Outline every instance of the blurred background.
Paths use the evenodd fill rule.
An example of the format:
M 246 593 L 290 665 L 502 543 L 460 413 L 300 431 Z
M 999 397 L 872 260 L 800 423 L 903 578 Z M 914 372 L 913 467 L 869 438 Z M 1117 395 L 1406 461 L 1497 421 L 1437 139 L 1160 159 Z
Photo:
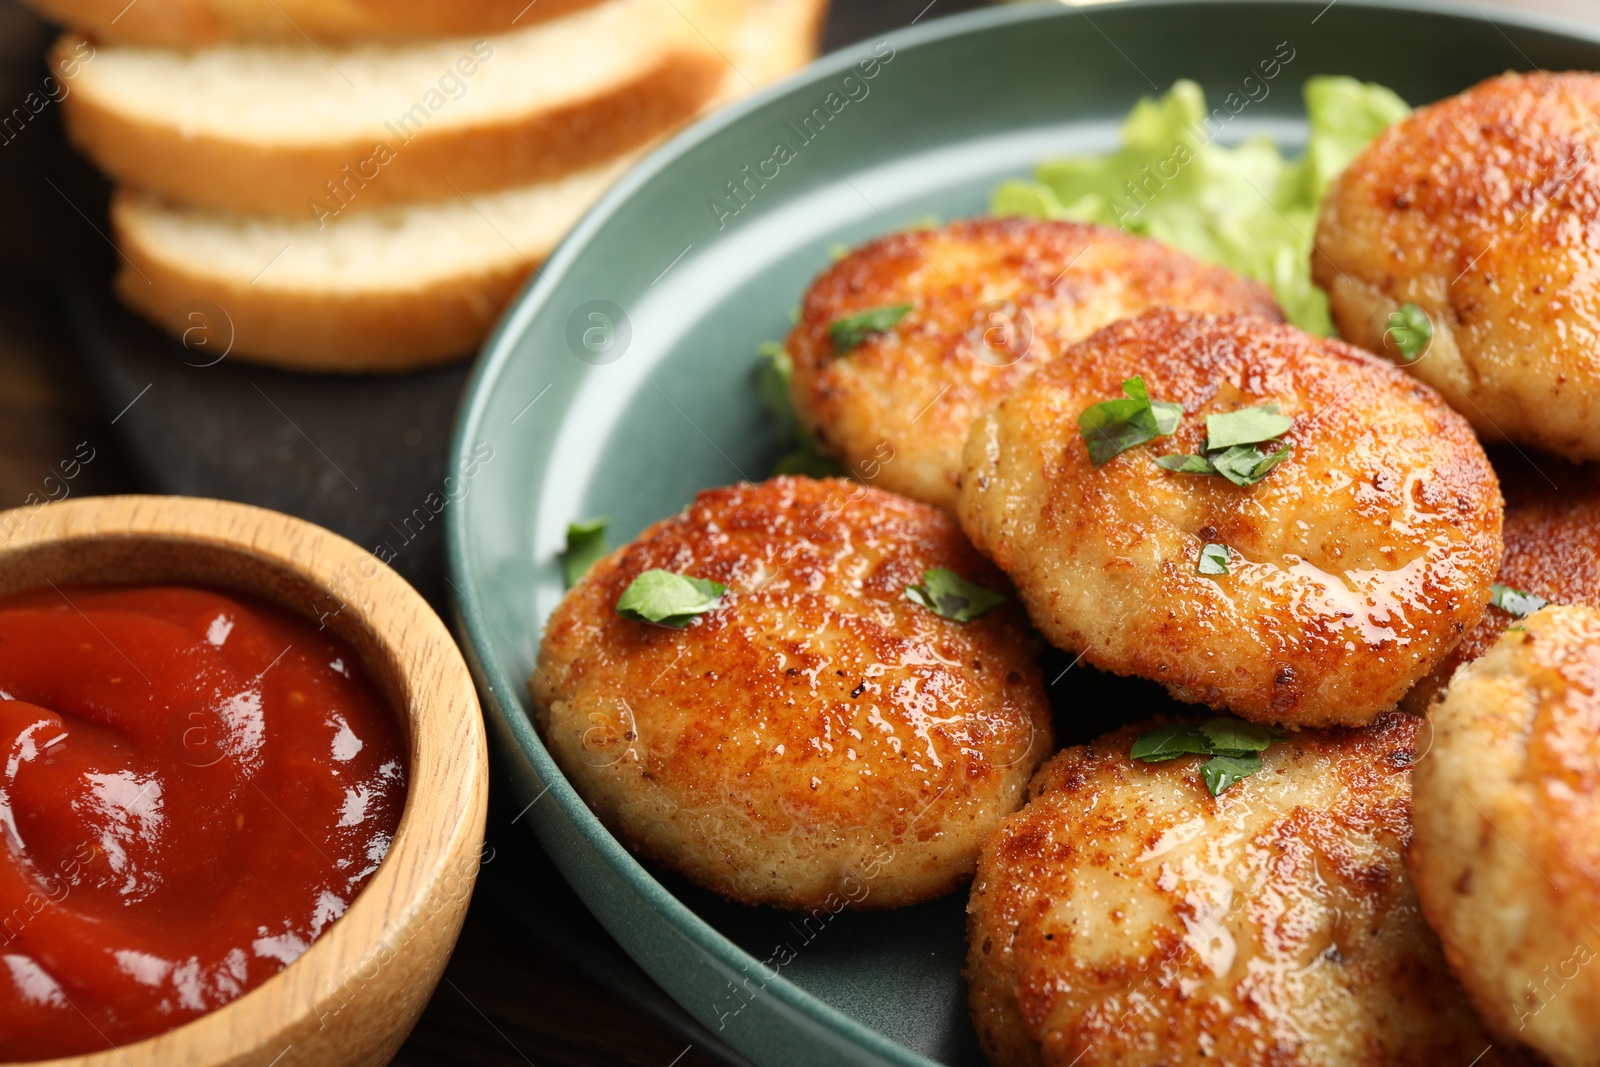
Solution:
M 351 431 L 386 443 L 364 469 L 359 454 L 341 465 L 352 485 L 370 476 L 365 499 L 373 516 L 406 512 L 401 504 L 438 479 L 464 367 L 432 372 L 423 396 L 398 383 L 368 411 L 350 411 L 343 398 L 321 401 L 291 375 L 261 371 L 238 377 L 233 394 L 206 403 L 177 384 L 149 393 L 140 392 L 143 377 L 182 372 L 181 350 L 110 303 L 103 290 L 113 262 L 103 216 L 106 188 L 66 146 L 53 107 L 0 147 L 0 509 L 33 499 L 124 492 L 181 492 L 233 497 L 301 514 L 370 544 L 362 516 L 352 515 L 346 488 L 326 476 L 315 424 L 352 423 Z M 528 835 L 497 800 L 477 898 L 447 976 L 397 1063 L 495 1065 L 607 1064 L 679 1067 L 742 1063 L 662 995 L 608 938 L 544 860 Z M 0 114 L 33 90 L 46 75 L 45 52 L 58 31 L 13 0 L 0 0 Z M 834 0 L 820 47 L 827 52 L 908 24 L 980 6 L 972 0 Z M 396 566 L 438 605 L 441 591 L 435 530 Z M 1592 0 L 1518 0 L 1511 6 L 1600 23 L 1600 4 Z M 67 487 L 51 479 L 59 458 L 80 451 L 86 442 L 95 457 Z M 224 449 L 206 427 L 242 421 L 255 448 Z M 245 384 L 274 399 L 275 415 L 243 392 Z M 1461 5 L 1489 17 L 1493 8 L 1466 0 Z M 258 436 L 247 431 L 251 419 L 263 419 Z

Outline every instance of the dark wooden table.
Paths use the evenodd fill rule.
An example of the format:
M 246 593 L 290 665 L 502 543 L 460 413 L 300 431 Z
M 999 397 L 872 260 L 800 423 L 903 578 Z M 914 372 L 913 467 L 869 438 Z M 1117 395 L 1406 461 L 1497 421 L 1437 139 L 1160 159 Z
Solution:
M 496 796 L 491 803 L 489 838 L 492 859 L 485 865 L 461 941 L 424 1016 L 394 1063 L 408 1067 L 437 1064 L 511 1067 L 607 1064 L 627 1067 L 725 1067 L 730 1059 L 627 960 L 554 874 L 530 836 Z M 80 442 L 90 442 L 96 457 L 69 486 L 73 496 L 147 491 L 152 473 L 137 469 L 91 384 L 87 381 L 56 298 L 52 243 L 47 239 L 50 189 L 39 177 L 47 132 L 30 124 L 19 131 L 0 131 L 0 509 L 49 493 L 45 479 Z M 0 118 L 40 84 L 51 28 L 10 0 L 0 0 Z M 837 0 L 825 46 L 834 48 L 912 21 L 978 5 L 979 0 Z
M 633 1067 L 726 1067 L 731 1061 L 631 965 L 553 873 L 529 836 L 497 797 L 491 804 L 489 839 L 493 858 L 486 864 L 463 935 L 442 984 L 395 1063 L 409 1067 L 442 1063 L 502 1067 L 606 1064 Z M 0 132 L 0 508 L 22 504 L 31 493 L 46 494 L 45 477 L 84 440 L 95 448 L 95 460 L 70 484 L 73 495 L 142 491 L 151 478 L 131 465 L 115 428 L 81 371 L 53 286 L 52 249 L 46 237 L 46 186 L 36 177 L 43 138 L 26 128 L 14 137 Z M 43 73 L 40 57 L 51 33 L 48 27 L 7 0 L 0 0 L 0 117 L 37 85 Z M 976 0 L 836 0 L 826 44 L 831 49 L 912 21 L 977 5 Z M 1591 0 L 1520 0 L 1521 6 L 1600 21 L 1600 7 Z

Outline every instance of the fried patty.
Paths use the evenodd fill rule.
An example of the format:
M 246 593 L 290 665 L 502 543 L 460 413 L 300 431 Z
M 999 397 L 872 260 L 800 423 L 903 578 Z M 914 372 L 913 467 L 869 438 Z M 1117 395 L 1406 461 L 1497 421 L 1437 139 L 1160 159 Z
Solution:
M 987 589 L 1010 594 L 1009 585 L 940 510 L 859 483 L 787 477 L 702 492 L 685 512 L 656 524 L 595 566 L 568 594 L 548 622 L 531 688 L 537 725 L 565 774 L 605 824 L 636 851 L 730 899 L 795 909 L 899 906 L 947 893 L 970 877 L 982 838 L 1020 804 L 1027 779 L 1052 748 L 1050 717 L 1025 616 L 1012 601 L 965 623 L 952 621 L 906 597 L 931 568 L 945 568 Z M 622 618 L 615 605 L 636 577 L 655 568 L 725 584 L 720 605 L 677 629 Z
M 1037 627 L 1055 644 L 1108 671 L 1156 679 L 1179 699 L 1225 708 L 1254 721 L 1295 726 L 1366 723 L 1430 671 L 1481 618 L 1500 562 L 1502 504 L 1494 472 L 1467 423 L 1426 386 L 1354 347 L 1260 319 L 1160 310 L 1106 327 L 1042 369 L 974 425 L 966 450 L 959 518 L 974 543 L 1011 576 Z M 1218 476 L 1176 473 L 1155 465 L 1164 454 L 1199 454 L 1208 442 L 1206 416 L 1271 403 L 1291 419 L 1288 459 L 1246 488 Z M 1132 448 L 1096 468 L 1079 433 L 1079 416 L 1093 405 L 1123 396 L 1123 380 L 1141 376 L 1152 398 L 1184 407 L 1176 433 Z M 1198 572 L 1205 545 L 1225 546 L 1227 574 Z
M 1267 749 L 1261 770 L 1212 798 L 1201 780 L 1202 756 L 1146 765 L 1127 755 L 1141 728 L 1125 728 L 1051 759 L 1031 784 L 1028 803 L 985 843 L 969 905 L 968 975 L 972 1016 L 994 1067 L 1093 1067 L 1213 1063 L 1241 1067 L 1446 1067 L 1485 1067 L 1498 1061 L 1474 1019 L 1419 911 L 1405 868 L 1416 719 L 1391 712 L 1363 730 L 1301 731 Z
M 1544 607 L 1504 634 L 1486 654 L 1462 669 L 1431 713 L 1433 744 L 1415 771 L 1415 837 L 1410 856 L 1412 876 L 1429 923 L 1439 933 L 1447 959 L 1487 1027 L 1511 1040 L 1521 1041 L 1558 1067 L 1600 1064 L 1600 781 L 1600 612 L 1585 605 Z
M 1600 159 L 1600 77 L 1593 73 L 1506 74 L 1421 110 L 1381 135 L 1333 184 L 1324 202 L 1313 260 L 1314 280 L 1328 292 L 1340 335 L 1376 351 L 1397 351 L 1384 341 L 1391 312 L 1406 302 L 1421 308 L 1432 320 L 1433 344 L 1408 369 L 1443 393 L 1486 440 L 1509 438 L 1577 459 L 1600 459 Z
M 1542 456 L 1536 461 L 1517 455 L 1493 456 L 1507 502 L 1503 528 L 1504 558 L 1496 581 L 1513 589 L 1529 593 L 1555 604 L 1583 604 L 1600 610 L 1600 474 L 1591 467 L 1580 467 Z M 1401 707 L 1422 715 L 1441 694 L 1458 668 L 1486 653 L 1517 617 L 1491 604 L 1480 622 L 1438 667 L 1406 694 Z
M 850 253 L 820 275 L 806 295 L 800 320 L 787 341 L 793 363 L 792 394 L 798 417 L 822 450 L 842 461 L 852 475 L 876 474 L 879 486 L 949 509 L 955 507 L 961 453 L 970 425 L 1035 369 L 1101 326 L 1152 307 L 1170 306 L 1217 312 L 1241 311 L 1282 319 L 1267 288 L 1153 241 L 1104 227 L 1020 218 L 981 218 L 876 240 Z M 865 310 L 909 304 L 911 308 L 896 325 L 841 353 L 830 334 L 829 325 Z

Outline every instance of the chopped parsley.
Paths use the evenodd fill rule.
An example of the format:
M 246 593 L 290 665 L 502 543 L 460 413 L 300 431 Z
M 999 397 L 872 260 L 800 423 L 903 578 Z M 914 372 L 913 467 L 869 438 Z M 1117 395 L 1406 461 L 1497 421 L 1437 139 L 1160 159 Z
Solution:
M 1256 444 L 1278 439 L 1292 427 L 1292 418 L 1280 414 L 1276 402 L 1225 413 L 1211 414 L 1206 417 L 1208 452 L 1216 452 L 1240 445 Z
M 569 523 L 566 535 L 566 547 L 563 557 L 563 571 L 567 588 L 574 586 L 593 565 L 608 552 L 607 532 L 608 519 L 600 518 L 583 522 Z
M 624 618 L 680 629 L 688 625 L 694 618 L 719 606 L 727 587 L 715 581 L 678 574 L 659 569 L 652 569 L 641 574 L 628 586 L 616 603 L 616 612 Z
M 1202 575 L 1228 575 L 1228 563 L 1230 556 L 1230 550 L 1227 545 L 1212 543 L 1208 543 L 1203 546 L 1200 552 L 1197 564 L 1197 572 Z
M 1265 452 L 1252 445 L 1237 445 L 1219 453 L 1206 455 L 1172 454 L 1158 457 L 1155 462 L 1165 469 L 1179 473 L 1210 475 L 1219 475 L 1242 487 L 1252 486 L 1288 457 L 1292 449 L 1288 444 L 1273 452 Z
M 1404 364 L 1415 363 L 1427 350 L 1433 337 L 1433 327 L 1428 314 L 1415 304 L 1405 303 L 1389 315 L 1384 337 L 1399 353 Z
M 818 478 L 838 476 L 844 472 L 836 462 L 819 451 L 811 437 L 799 423 L 794 413 L 790 388 L 793 370 L 792 359 L 780 342 L 763 342 L 758 349 L 762 358 L 758 371 L 758 385 L 766 405 L 783 438 L 795 443 L 795 447 L 778 459 L 773 474 L 800 474 Z
M 1273 729 L 1225 715 L 1208 721 L 1199 727 L 1215 754 L 1244 754 L 1261 752 L 1268 748 L 1277 735 Z
M 1134 376 L 1121 383 L 1125 398 L 1105 401 L 1087 408 L 1079 416 L 1079 429 L 1093 465 L 1098 468 L 1122 452 L 1158 437 L 1170 435 L 1177 427 L 1183 413 L 1181 404 L 1151 400 L 1141 376 Z
M 873 335 L 891 330 L 914 306 L 909 303 L 868 309 L 834 321 L 827 328 L 834 345 L 836 355 L 843 355 Z
M 1158 457 L 1155 461 L 1157 465 L 1165 469 L 1179 473 L 1200 474 L 1216 473 L 1209 458 L 1203 455 L 1187 454 L 1169 454 Z
M 1130 757 L 1148 763 L 1161 762 L 1189 754 L 1206 755 L 1211 757 L 1201 768 L 1203 778 L 1209 791 L 1215 796 L 1261 768 L 1260 753 L 1266 750 L 1282 732 L 1273 728 L 1265 727 L 1224 715 L 1202 723 L 1170 723 L 1159 726 L 1140 736 L 1130 748 Z
M 1201 767 L 1202 776 L 1211 795 L 1216 796 L 1240 780 L 1260 770 L 1262 765 L 1259 756 L 1225 756 L 1219 755 L 1212 758 Z
M 1534 594 L 1529 593 L 1498 583 L 1492 583 L 1490 604 L 1520 619 L 1526 617 L 1548 605 L 1548 601 Z
M 972 583 L 955 572 L 944 568 L 931 568 L 924 571 L 922 584 L 906 586 L 904 596 L 913 602 L 934 612 L 944 618 L 963 623 L 972 621 L 1007 600 L 1005 596 Z
M 1213 454 L 1208 457 L 1217 473 L 1239 486 L 1244 487 L 1255 484 L 1290 455 L 1292 447 L 1285 445 L 1272 452 L 1266 452 L 1253 445 L 1235 445 L 1218 454 Z
M 1140 736 L 1130 749 L 1130 757 L 1149 763 L 1160 762 L 1188 754 L 1211 754 L 1210 742 L 1197 723 L 1170 723 L 1158 727 Z
M 759 344 L 757 350 L 762 359 L 758 367 L 757 383 L 767 407 L 774 417 L 791 428 L 795 421 L 790 386 L 793 370 L 793 363 L 783 343 L 775 341 L 767 341 Z
M 1209 475 L 1218 475 L 1242 487 L 1254 485 L 1291 454 L 1292 446 L 1286 444 L 1273 450 L 1270 444 L 1292 427 L 1292 417 L 1280 415 L 1275 402 L 1260 406 L 1207 416 L 1207 441 L 1205 455 L 1171 454 L 1159 457 L 1154 461 L 1164 469 L 1178 473 Z

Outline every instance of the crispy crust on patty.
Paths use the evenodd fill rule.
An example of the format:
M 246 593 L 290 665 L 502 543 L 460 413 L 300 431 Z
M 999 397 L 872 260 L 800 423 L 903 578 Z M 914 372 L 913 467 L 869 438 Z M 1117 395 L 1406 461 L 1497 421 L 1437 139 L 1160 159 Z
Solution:
M 1333 184 L 1324 203 L 1313 258 L 1313 277 L 1328 293 L 1341 336 L 1381 352 L 1390 312 L 1402 303 L 1414 303 L 1430 316 L 1434 333 L 1431 348 L 1407 369 L 1436 388 L 1469 419 L 1484 440 L 1511 438 L 1576 459 L 1600 459 L 1600 158 L 1600 77 L 1590 72 L 1505 74 L 1419 111 L 1378 137 Z
M 1557 1067 L 1583 1067 L 1600 1062 L 1600 832 L 1600 612 L 1584 605 L 1544 607 L 1502 635 L 1488 652 L 1459 672 L 1444 699 L 1430 711 L 1431 746 L 1415 772 L 1415 836 L 1409 862 L 1425 914 L 1442 941 L 1446 956 L 1489 1030 L 1527 1045 Z
M 1248 316 L 1210 316 L 1162 310 L 1106 327 L 1036 374 L 974 426 L 965 454 L 960 520 L 974 543 L 1010 575 L 1036 624 L 1050 641 L 1109 671 L 1155 679 L 1180 699 L 1230 709 L 1247 719 L 1293 726 L 1365 723 L 1400 699 L 1480 620 L 1500 558 L 1501 500 L 1495 475 L 1468 424 L 1428 387 L 1351 346 Z M 1283 440 L 1293 447 L 1289 457 L 1253 486 L 1239 487 L 1220 477 L 1172 473 L 1155 465 L 1160 454 L 1201 452 L 1206 442 L 1206 416 L 1269 402 L 1295 421 Z M 1183 404 L 1178 430 L 1093 467 L 1077 425 L 1085 408 L 1121 396 L 1123 380 L 1141 375 L 1153 399 Z M 1206 543 L 1229 547 L 1229 574 L 1197 574 L 1198 555 Z
M 1143 727 L 1128 727 L 1052 758 L 1030 784 L 1029 803 L 986 842 L 969 906 L 968 973 L 974 1022 L 995 1067 L 1100 1067 L 1212 1062 L 1246 1067 L 1439 1065 L 1471 1062 L 1488 1046 L 1421 916 L 1403 864 L 1409 829 L 1409 773 L 1419 721 L 1391 713 L 1361 731 L 1303 731 L 1276 743 L 1263 755 L 1263 769 L 1212 798 L 1200 778 L 1201 756 L 1148 765 L 1127 755 Z
M 1025 617 L 1011 602 L 964 624 L 950 621 L 905 598 L 929 568 L 946 567 L 987 588 L 1010 593 L 1007 583 L 939 510 L 843 479 L 779 478 L 702 492 L 684 513 L 658 523 L 597 565 L 569 593 L 548 623 L 532 685 L 538 727 L 559 764 L 600 818 L 629 846 L 711 890 L 737 900 L 796 909 L 899 906 L 949 892 L 970 877 L 982 837 L 1020 804 L 1027 778 L 1052 748 L 1050 717 Z M 678 630 L 623 619 L 614 606 L 634 578 L 654 567 L 720 582 L 729 589 L 720 606 Z
M 801 316 L 787 343 L 794 364 L 793 401 L 801 422 L 821 447 L 858 476 L 882 468 L 878 485 L 948 509 L 955 507 L 961 451 L 971 424 L 1038 367 L 1101 326 L 1156 306 L 1219 312 L 1241 311 L 1281 320 L 1282 314 L 1266 287 L 1151 240 L 1097 225 L 1018 218 L 980 218 L 878 239 L 850 252 L 818 277 L 806 295 Z M 867 309 L 910 303 L 914 307 L 893 329 L 871 337 L 844 354 L 836 351 L 829 324 Z

